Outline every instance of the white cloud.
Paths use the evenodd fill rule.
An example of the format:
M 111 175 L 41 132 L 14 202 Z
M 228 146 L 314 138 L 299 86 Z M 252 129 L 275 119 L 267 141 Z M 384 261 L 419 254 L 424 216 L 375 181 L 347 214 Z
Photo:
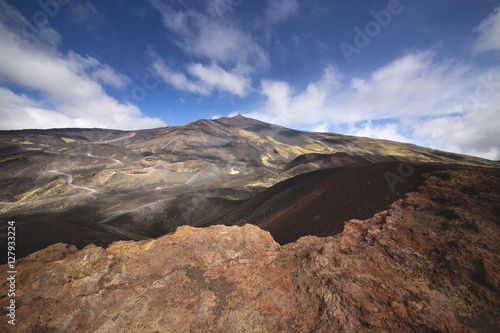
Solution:
M 303 91 L 296 91 L 288 83 L 280 81 L 262 80 L 261 94 L 267 101 L 263 108 L 251 114 L 262 118 L 263 114 L 277 118 L 280 124 L 310 124 L 326 120 L 337 123 L 352 123 L 368 120 L 457 113 L 458 98 L 465 88 L 463 83 L 470 70 L 468 66 L 454 65 L 450 62 L 440 63 L 433 62 L 433 53 L 423 52 L 404 56 L 376 70 L 365 78 L 353 77 L 347 85 L 343 83 L 343 74 L 329 66 L 320 81 L 310 83 Z
M 252 67 L 263 68 L 269 67 L 269 61 L 267 53 L 258 44 L 250 33 L 242 31 L 237 25 L 230 20 L 220 20 L 215 10 L 208 8 L 207 13 L 204 13 L 190 9 L 180 10 L 176 10 L 171 6 L 165 4 L 159 0 L 150 0 L 153 6 L 159 11 L 162 16 L 164 26 L 170 31 L 175 33 L 175 38 L 177 45 L 187 53 L 194 56 L 204 58 L 213 63 L 218 63 L 227 64 L 235 66 L 242 65 L 252 65 Z M 216 1 L 220 5 L 221 1 Z
M 269 67 L 269 61 L 266 53 L 253 39 L 249 33 L 245 33 L 236 28 L 223 26 L 216 22 L 199 20 L 199 31 L 194 39 L 186 38 L 182 43 L 182 47 L 189 53 L 202 57 L 206 57 L 210 60 L 222 63 L 237 64 L 252 64 L 258 67 Z
M 185 91 L 202 95 L 209 95 L 210 91 L 209 87 L 201 83 L 193 82 L 190 80 L 182 73 L 171 70 L 168 66 L 166 66 L 162 60 L 157 59 L 153 64 L 152 67 L 161 78 L 168 84 L 174 87 L 175 89 Z
M 267 102 L 265 107 L 265 111 L 273 115 L 282 119 L 283 121 L 288 122 L 294 118 L 294 116 L 290 110 L 293 96 L 292 95 L 292 89 L 287 83 L 280 81 L 273 81 L 263 80 L 261 83 L 261 91 L 262 95 L 266 96 Z
M 126 87 L 131 81 L 128 77 L 120 73 L 118 73 L 108 65 L 102 65 L 92 71 L 91 78 L 102 83 L 115 88 L 122 89 Z
M 0 87 L 0 116 L 2 120 L 0 127 L 1 130 L 27 129 L 35 128 L 39 129 L 62 128 L 73 128 L 77 127 L 84 128 L 103 128 L 108 127 L 112 128 L 135 129 L 163 126 L 165 125 L 160 121 L 152 122 L 150 118 L 138 117 L 128 114 L 119 115 L 114 113 L 110 117 L 94 118 L 84 116 L 80 117 L 76 117 L 70 116 L 63 112 L 55 111 L 46 107 L 43 102 L 35 100 L 23 95 L 18 95 L 8 89 Z M 106 120 L 111 120 L 114 126 L 107 126 Z
M 399 133 L 400 129 L 400 124 L 394 123 L 378 125 L 374 125 L 369 121 L 361 125 L 355 126 L 351 126 L 347 134 L 356 136 L 373 138 L 389 140 L 401 142 L 406 142 L 408 143 L 412 141 Z
M 84 57 L 71 51 L 70 50 L 67 57 L 69 69 L 76 74 L 81 75 L 87 75 L 94 80 L 115 88 L 122 89 L 126 87 L 131 81 L 127 76 L 117 72 L 112 68 L 105 64 L 101 64 L 98 60 L 87 55 Z
M 15 50 L 29 41 L 29 43 L 41 49 L 54 50 L 61 41 L 61 36 L 58 32 L 47 26 L 38 27 L 24 17 L 18 10 L 11 6 L 4 0 L 0 0 L 0 20 L 2 26 L 9 27 L 10 31 L 2 29 L 3 38 L 6 38 L 9 42 L 8 46 L 10 50 Z
M 348 94 L 350 102 L 343 104 L 343 109 L 354 116 L 337 118 L 348 122 L 353 120 L 393 118 L 400 122 L 380 127 L 374 127 L 369 123 L 360 129 L 352 128 L 350 134 L 383 138 L 414 143 L 439 149 L 467 154 L 493 159 L 500 159 L 500 107 L 500 68 L 484 73 L 459 64 L 444 63 L 436 63 L 431 55 L 423 53 L 404 57 L 381 69 L 374 72 L 369 80 L 353 81 L 354 92 Z M 407 138 L 400 135 L 410 128 L 414 130 Z
M 8 89 L 0 88 L 0 114 L 2 118 L 0 125 L 0 129 L 5 130 L 39 128 L 44 129 L 58 127 L 80 127 L 77 125 L 83 125 L 83 127 L 96 127 L 97 123 L 89 119 L 79 119 L 71 118 L 63 113 L 45 109 L 42 108 L 42 103 L 23 95 L 18 95 Z
M 327 133 L 329 130 L 329 124 L 325 122 L 322 123 L 317 125 L 311 130 L 314 132 L 318 132 Z
M 188 64 L 185 69 L 175 69 L 156 60 L 153 66 L 167 83 L 179 90 L 205 95 L 209 95 L 213 91 L 227 92 L 240 97 L 245 97 L 253 90 L 251 76 L 260 70 L 268 69 L 270 65 L 269 55 L 259 44 L 250 31 L 244 31 L 234 15 L 229 15 L 243 2 L 239 0 L 224 0 L 194 1 L 199 5 L 195 7 L 186 2 L 177 3 L 158 0 L 149 0 L 153 7 L 160 13 L 164 27 L 170 32 L 169 37 L 188 55 L 198 60 L 194 63 Z M 298 8 L 298 0 L 270 0 L 263 10 L 262 17 L 265 25 L 283 20 L 296 12 Z
M 500 137 L 498 129 L 500 125 L 500 121 L 499 117 L 500 109 L 493 109 L 488 112 L 474 113 L 467 114 L 459 117 L 444 117 L 425 122 L 416 126 L 415 135 L 416 138 L 426 139 L 430 138 L 440 143 L 437 148 L 444 150 L 474 155 L 494 160 L 500 160 Z
M 208 13 L 212 16 L 221 19 L 225 19 L 228 15 L 233 13 L 234 9 L 240 5 L 244 0 L 211 0 L 206 2 L 208 9 Z
M 179 11 L 175 10 L 169 6 L 164 4 L 161 0 L 150 0 L 151 4 L 159 11 L 162 17 L 163 24 L 169 29 L 182 34 L 189 34 L 188 19 L 188 14 L 194 15 L 196 12 L 186 13 Z
M 476 52 L 483 52 L 492 50 L 496 50 L 500 49 L 500 7 L 497 7 L 490 16 L 489 16 L 477 26 L 473 31 L 479 34 L 479 35 L 474 48 Z
M 46 27 L 47 32 L 28 38 L 22 34 L 22 22 L 27 22 L 18 11 L 1 0 L 0 7 L 12 15 L 7 19 L 1 15 L 0 30 L 0 80 L 12 84 L 41 93 L 42 99 L 39 101 L 28 100 L 25 96 L 17 95 L 12 91 L 4 87 L 2 97 L 8 100 L 2 101 L 5 107 L 0 110 L 3 129 L 24 127 L 61 127 L 87 125 L 110 128 L 133 129 L 131 128 L 157 127 L 165 125 L 161 120 L 145 117 L 136 106 L 119 102 L 107 94 L 101 83 L 120 88 L 125 87 L 129 79 L 93 58 L 81 56 L 70 51 L 66 56 L 58 52 L 56 48 L 58 33 Z M 13 35 L 16 43 L 11 44 Z
M 179 90 L 201 95 L 206 96 L 211 94 L 214 90 L 228 93 L 242 97 L 246 96 L 251 87 L 251 80 L 245 76 L 246 70 L 244 67 L 239 67 L 230 72 L 214 64 L 208 66 L 198 63 L 188 65 L 187 70 L 191 77 L 186 76 L 184 73 L 173 70 L 168 66 L 164 62 L 161 58 L 153 54 L 154 60 L 152 67 L 164 82 Z
M 489 73 L 497 84 L 489 86 L 492 90 L 488 90 L 482 85 L 486 82 L 483 80 L 490 75 L 484 75 L 480 76 L 476 87 L 471 87 L 470 93 L 477 101 L 474 107 L 468 108 L 463 114 L 438 117 L 430 120 L 423 120 L 414 125 L 414 137 L 421 140 L 430 140 L 434 142 L 437 148 L 445 150 L 469 154 L 495 160 L 500 160 L 500 87 L 497 82 L 500 82 L 500 69 Z M 482 90 L 477 88 L 484 88 L 483 93 L 479 95 L 481 98 L 476 97 L 474 92 Z
M 342 96 L 343 100 L 336 113 L 336 119 L 347 121 L 357 121 L 401 117 L 431 115 L 438 113 L 451 113 L 457 111 L 451 107 L 449 101 L 455 99 L 459 91 L 463 88 L 458 78 L 462 78 L 469 69 L 467 66 L 454 66 L 450 63 L 434 63 L 433 54 L 428 52 L 409 54 L 373 72 L 368 79 L 360 78 L 352 78 L 349 90 L 343 92 Z
M 83 22 L 88 20 L 96 16 L 99 16 L 100 14 L 97 8 L 93 5 L 91 1 L 87 0 L 82 0 L 80 1 L 72 1 L 71 4 L 71 8 L 75 15 L 75 18 Z
M 191 64 L 188 70 L 192 75 L 197 77 L 208 85 L 222 91 L 226 91 L 244 98 L 251 86 L 251 80 L 235 72 L 238 71 L 228 72 L 216 65 L 211 65 L 210 67 L 206 67 L 201 64 Z
M 299 7 L 299 4 L 297 0 L 268 0 L 268 4 L 266 12 L 267 21 L 271 23 L 276 23 L 286 19 L 292 15 L 296 13 Z
M 324 71 L 320 81 L 309 83 L 305 90 L 297 92 L 287 83 L 281 81 L 261 80 L 261 93 L 267 100 L 266 105 L 260 110 L 256 110 L 248 115 L 262 120 L 271 119 L 275 119 L 276 123 L 285 125 L 301 123 L 313 123 L 319 121 L 326 111 L 326 103 L 329 96 L 333 91 L 341 86 L 342 75 L 334 67 L 328 66 Z

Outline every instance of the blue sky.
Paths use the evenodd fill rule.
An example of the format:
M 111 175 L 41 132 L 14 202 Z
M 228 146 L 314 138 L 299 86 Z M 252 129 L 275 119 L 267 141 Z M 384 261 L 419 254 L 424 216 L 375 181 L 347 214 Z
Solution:
M 0 0 L 0 129 L 75 127 L 92 127 L 134 129 L 179 125 L 199 119 L 240 114 L 297 129 L 332 132 L 394 140 L 500 160 L 500 0 L 438 0 L 336 0 L 141 0 L 54 0 L 26 1 Z

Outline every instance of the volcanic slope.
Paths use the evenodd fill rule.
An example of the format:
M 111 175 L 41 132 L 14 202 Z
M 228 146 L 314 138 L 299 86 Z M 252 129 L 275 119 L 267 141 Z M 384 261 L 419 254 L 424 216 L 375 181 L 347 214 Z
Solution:
M 302 155 L 345 153 L 360 160 L 370 162 L 378 162 L 394 160 L 410 160 L 416 162 L 430 162 L 450 164 L 464 164 L 482 166 L 498 166 L 498 163 L 483 159 L 464 155 L 454 154 L 408 144 L 376 139 L 348 136 L 331 133 L 318 133 L 299 131 L 263 122 L 238 115 L 232 118 L 221 118 L 214 120 L 199 120 L 181 127 L 169 128 L 151 140 L 140 142 L 131 146 L 133 150 L 137 151 L 144 155 L 161 156 L 172 161 L 183 161 L 190 157 L 212 162 L 226 171 L 244 172 L 253 167 L 257 170 L 278 170 L 289 169 L 294 165 L 286 165 Z M 303 162 L 311 162 L 307 157 Z M 296 160 L 295 164 L 299 164 L 300 160 Z
M 424 174 L 446 169 L 470 169 L 463 166 L 425 163 L 415 164 L 394 161 L 348 167 L 327 169 L 300 175 L 277 184 L 270 188 L 263 191 L 231 212 L 214 221 L 210 225 L 220 224 L 229 225 L 243 225 L 247 223 L 256 225 L 264 230 L 269 231 L 276 241 L 282 245 L 295 241 L 304 236 L 312 235 L 324 237 L 335 235 L 343 231 L 345 221 L 352 219 L 366 219 L 381 211 L 388 209 L 393 202 L 405 197 L 406 193 L 414 191 L 424 184 Z
M 454 163 L 478 166 L 498 166 L 497 162 L 473 157 L 448 153 L 402 143 L 326 133 L 315 133 L 298 131 L 239 116 L 211 120 L 201 120 L 182 126 L 136 131 L 122 131 L 98 129 L 72 129 L 0 131 L 0 235 L 7 229 L 6 221 L 12 220 L 25 224 L 21 231 L 19 257 L 59 241 L 83 246 L 89 241 L 105 246 L 108 242 L 118 239 L 140 239 L 159 236 L 175 231 L 178 226 L 187 224 L 195 226 L 205 225 L 228 213 L 261 191 L 280 182 L 308 172 L 328 167 L 336 167 L 405 159 L 418 162 Z M 83 234 L 89 235 L 84 242 L 76 236 L 81 232 L 85 228 Z

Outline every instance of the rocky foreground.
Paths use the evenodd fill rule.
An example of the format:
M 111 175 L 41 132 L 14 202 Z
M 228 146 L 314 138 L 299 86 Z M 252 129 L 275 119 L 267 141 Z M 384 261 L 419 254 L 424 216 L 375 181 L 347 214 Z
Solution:
M 0 294 L 1 312 L 0 331 L 37 332 L 363 332 L 498 332 L 500 328 L 500 170 L 441 170 L 428 175 L 424 186 L 393 204 L 390 209 L 364 221 L 352 220 L 346 223 L 344 231 L 335 237 L 323 238 L 307 236 L 285 246 L 278 245 L 269 234 L 254 226 L 233 227 L 215 226 L 204 229 L 181 227 L 175 233 L 155 240 L 114 243 L 106 249 L 90 245 L 79 251 L 72 245 L 57 244 L 24 258 L 17 263 L 16 326 L 7 324 L 8 284 L 3 276 Z M 3 275 L 8 270 L 5 265 L 0 267 Z

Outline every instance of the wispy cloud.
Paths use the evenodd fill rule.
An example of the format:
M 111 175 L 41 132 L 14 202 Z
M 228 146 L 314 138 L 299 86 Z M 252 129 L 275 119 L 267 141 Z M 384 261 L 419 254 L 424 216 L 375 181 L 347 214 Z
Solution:
M 450 106 L 457 97 L 457 93 L 463 88 L 460 80 L 470 69 L 469 67 L 449 62 L 435 62 L 433 52 L 420 52 L 418 53 L 410 53 L 376 70 L 366 78 L 360 77 L 355 77 L 351 80 L 349 88 L 343 91 L 340 97 L 342 104 L 338 105 L 337 112 L 334 116 L 335 119 L 347 121 L 357 121 L 399 117 L 434 115 L 438 113 L 449 113 L 456 112 L 455 108 Z
M 86 29 L 92 31 L 96 31 L 104 24 L 106 20 L 105 18 L 90 0 L 72 0 L 69 4 L 73 14 L 72 19 L 79 24 L 83 25 Z
M 203 95 L 209 95 L 216 91 L 241 97 L 245 97 L 252 89 L 252 83 L 251 76 L 257 71 L 269 67 L 270 62 L 267 54 L 264 50 L 254 39 L 251 33 L 241 29 L 234 20 L 226 17 L 242 3 L 238 0 L 216 0 L 201 2 L 204 6 L 191 7 L 184 3 L 176 5 L 159 0 L 150 0 L 151 4 L 161 14 L 163 25 L 170 33 L 169 37 L 174 39 L 175 43 L 187 54 L 198 61 L 174 66 L 167 66 L 160 56 L 154 53 L 152 66 L 167 84 L 178 90 Z
M 3 38 L 8 40 L 8 50 L 15 51 L 21 46 L 28 43 L 40 49 L 53 50 L 60 44 L 62 38 L 59 32 L 58 32 L 46 25 L 36 26 L 22 15 L 17 9 L 7 3 L 6 0 L 0 0 L 0 22 L 2 26 Z
M 166 65 L 162 58 L 157 55 L 153 55 L 154 59 L 152 66 L 153 70 L 158 74 L 165 83 L 178 90 L 205 96 L 209 95 L 216 91 L 228 93 L 242 97 L 246 96 L 251 88 L 251 80 L 245 76 L 246 69 L 242 68 L 236 68 L 232 71 L 227 71 L 220 67 L 214 64 L 207 66 L 200 63 L 193 63 L 188 65 L 186 69 L 189 76 L 180 71 L 177 71 Z
M 216 12 L 210 7 L 204 12 L 188 8 L 176 9 L 159 0 L 150 0 L 151 4 L 159 11 L 162 16 L 164 26 L 173 34 L 178 46 L 188 54 L 208 61 L 214 63 L 231 65 L 235 66 L 242 65 L 249 65 L 256 68 L 265 68 L 269 67 L 269 59 L 267 54 L 264 50 L 254 39 L 250 32 L 247 32 L 239 28 L 236 23 L 229 20 L 221 20 L 216 16 Z
M 377 125 L 372 123 L 370 120 L 361 124 L 351 126 L 347 133 L 348 134 L 356 136 L 374 138 L 410 143 L 412 140 L 399 133 L 401 130 L 400 124 L 396 123 L 380 124 Z
M 119 89 L 125 88 L 131 81 L 128 77 L 116 71 L 108 65 L 100 63 L 98 60 L 89 56 L 82 56 L 69 50 L 67 57 L 67 63 L 71 71 L 79 75 L 87 75 L 94 80 L 103 84 Z
M 268 0 L 267 4 L 266 15 L 267 22 L 272 23 L 277 23 L 281 21 L 286 19 L 296 13 L 299 7 L 299 3 L 298 0 Z
M 233 11 L 240 5 L 241 5 L 244 0 L 212 0 L 205 2 L 207 6 L 207 11 L 211 16 L 216 17 L 220 19 L 226 19 L 228 16 L 233 15 Z
M 230 73 L 218 66 L 213 64 L 208 67 L 206 67 L 199 63 L 190 65 L 188 70 L 192 75 L 196 77 L 207 85 L 219 91 L 226 92 L 242 97 L 246 96 L 251 87 L 251 80 L 240 73 L 238 67 Z
M 478 38 L 475 47 L 475 52 L 483 52 L 492 50 L 496 50 L 500 49 L 500 7 L 497 7 L 493 12 L 474 29 L 474 32 L 478 34 Z
M 209 95 L 210 89 L 201 83 L 192 81 L 184 74 L 180 72 L 175 71 L 165 64 L 163 60 L 158 57 L 153 63 L 152 67 L 156 73 L 160 76 L 163 81 L 178 90 L 184 91 L 197 94 L 204 95 Z
M 450 151 L 479 156 L 494 160 L 500 160 L 500 136 L 499 132 L 500 124 L 500 108 L 492 106 L 485 110 L 472 112 L 457 116 L 448 116 L 421 122 L 416 124 L 414 134 L 415 138 L 423 140 L 433 140 L 437 142 L 437 148 Z
M 470 154 L 500 161 L 500 66 L 479 75 L 475 78 L 463 93 L 459 107 L 462 112 L 455 115 L 444 115 L 429 119 L 422 120 L 414 124 L 414 137 L 421 140 L 433 140 L 438 148 L 446 150 Z
M 295 124 L 299 123 L 304 124 L 315 122 L 320 120 L 326 111 L 328 97 L 337 89 L 341 86 L 342 76 L 335 67 L 329 66 L 324 69 L 322 77 L 318 81 L 309 83 L 307 87 L 302 91 L 295 89 L 286 82 L 273 80 L 262 80 L 260 93 L 266 100 L 265 107 L 250 113 L 249 116 L 285 125 Z

